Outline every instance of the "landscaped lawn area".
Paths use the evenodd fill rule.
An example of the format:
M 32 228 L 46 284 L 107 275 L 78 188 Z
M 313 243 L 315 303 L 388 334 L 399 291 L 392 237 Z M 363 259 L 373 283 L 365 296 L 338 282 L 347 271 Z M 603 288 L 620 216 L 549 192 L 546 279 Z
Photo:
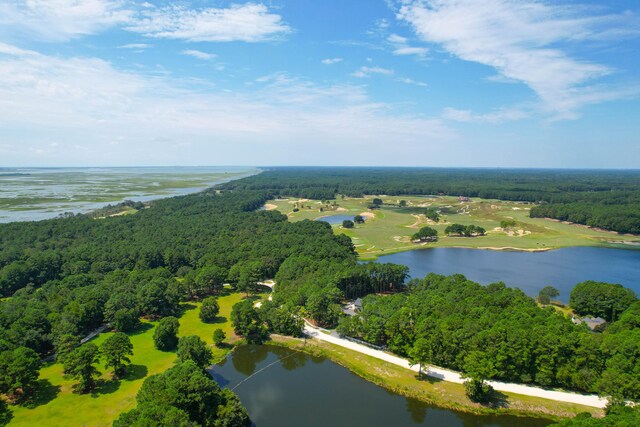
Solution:
M 473 198 L 468 201 L 461 201 L 456 197 L 440 196 L 419 197 L 413 196 L 369 196 L 362 198 L 338 198 L 332 201 L 285 199 L 272 200 L 267 203 L 288 216 L 291 222 L 333 215 L 355 216 L 365 212 L 372 216 L 363 224 L 357 224 L 353 229 L 343 229 L 339 223 L 333 226 L 335 233 L 344 233 L 351 237 L 362 259 L 373 259 L 380 255 L 407 250 L 432 247 L 463 247 L 496 249 L 509 248 L 525 250 L 543 250 L 573 246 L 602 246 L 630 248 L 632 244 L 640 245 L 639 236 L 628 236 L 542 218 L 529 218 L 529 211 L 533 204 Z M 447 237 L 444 232 L 445 228 L 452 223 L 481 226 L 487 230 L 486 236 L 472 237 Z M 424 226 L 435 228 L 440 235 L 437 243 L 411 243 L 411 235 Z M 440 212 L 441 220 L 437 223 L 429 220 L 423 215 L 426 208 L 433 208 Z M 367 209 L 374 197 L 381 198 L 384 203 L 379 209 L 371 210 Z M 500 228 L 502 220 L 514 220 L 516 225 L 507 229 Z M 400 200 L 406 200 L 406 207 L 398 207 Z
M 131 409 L 136 405 L 135 397 L 145 378 L 164 371 L 173 365 L 176 357 L 174 352 L 163 352 L 154 348 L 153 335 L 157 322 L 144 321 L 142 326 L 136 331 L 129 334 L 135 349 L 128 375 L 120 381 L 113 381 L 110 374 L 101 367 L 102 376 L 100 384 L 94 393 L 81 395 L 72 393 L 73 382 L 62 378 L 62 364 L 50 364 L 42 368 L 40 378 L 42 391 L 32 408 L 21 406 L 10 406 L 14 416 L 9 425 L 16 426 L 110 426 L 120 413 Z M 199 318 L 199 303 L 183 303 L 184 311 L 180 319 L 180 336 L 197 335 L 211 345 L 213 331 L 219 327 L 227 334 L 227 342 L 236 340 L 230 320 L 231 307 L 243 298 L 242 294 L 233 293 L 219 297 L 220 311 L 217 323 L 205 324 Z M 227 354 L 229 348 L 220 349 L 212 346 L 215 360 L 219 360 Z M 112 332 L 99 334 L 92 342 L 99 346 Z

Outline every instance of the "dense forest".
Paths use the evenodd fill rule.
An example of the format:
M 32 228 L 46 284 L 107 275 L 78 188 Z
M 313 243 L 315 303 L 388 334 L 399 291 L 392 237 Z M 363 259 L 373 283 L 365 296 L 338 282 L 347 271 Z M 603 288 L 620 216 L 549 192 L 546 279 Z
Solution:
M 409 357 L 423 364 L 433 364 L 461 371 L 472 376 L 479 375 L 481 380 L 494 378 L 511 382 L 527 383 L 601 393 L 615 398 L 640 399 L 640 302 L 636 302 L 601 334 L 591 332 L 586 326 L 576 327 L 571 320 L 551 307 L 541 308 L 520 290 L 506 287 L 502 282 L 484 286 L 467 280 L 463 275 L 443 276 L 432 274 L 423 279 L 410 282 L 406 292 L 390 296 L 367 296 L 363 302 L 363 310 L 355 316 L 342 318 L 338 329 L 341 333 L 383 346 L 398 354 Z M 482 360 L 482 367 L 478 368 L 478 360 Z
M 393 264 L 359 263 L 351 240 L 346 235 L 334 235 L 330 225 L 319 221 L 288 222 L 284 214 L 257 209 L 272 197 L 290 195 L 329 199 L 337 194 L 358 195 L 365 193 L 443 193 L 476 196 L 564 203 L 584 192 L 590 182 L 582 172 L 526 172 L 518 178 L 516 172 L 372 169 L 280 169 L 216 187 L 202 193 L 156 201 L 132 215 L 96 219 L 82 214 L 42 222 L 0 224 L 0 375 L 0 391 L 16 403 L 28 400 L 37 380 L 38 360 L 55 352 L 91 366 L 98 354 L 91 344 L 77 347 L 82 336 L 106 323 L 122 333 L 138 328 L 140 317 L 164 319 L 169 332 L 183 301 L 215 295 L 226 282 L 244 294 L 255 292 L 258 281 L 274 278 L 278 284 L 273 297 L 258 313 L 248 299 L 234 307 L 231 316 L 237 333 L 251 342 L 262 342 L 271 331 L 300 337 L 303 317 L 323 327 L 339 326 L 341 332 L 383 346 L 419 362 L 439 364 L 477 376 L 603 393 L 618 399 L 640 399 L 640 304 L 627 298 L 613 312 L 602 305 L 581 308 L 585 312 L 601 310 L 612 321 L 603 333 L 593 333 L 584 326 L 577 326 L 551 308 L 539 308 L 531 298 L 500 283 L 483 287 L 460 276 L 432 276 L 407 283 L 408 268 Z M 224 412 L 199 413 L 173 399 L 182 374 L 198 377 L 197 369 L 183 364 L 150 382 L 138 397 L 139 408 L 119 419 L 122 426 L 137 417 L 152 419 L 167 412 L 182 422 L 213 423 L 232 412 L 246 422 L 235 398 L 213 387 L 211 396 Z M 625 173 L 603 173 L 594 180 L 594 197 L 603 196 L 617 180 L 625 183 Z M 344 300 L 366 296 L 363 311 L 353 319 L 344 318 L 340 305 Z M 620 184 L 618 191 L 635 204 L 632 185 Z M 167 396 L 163 402 L 152 402 L 151 395 Z M 157 342 L 173 341 L 171 332 Z M 629 183 L 638 177 L 629 173 Z
M 267 191 L 276 196 L 295 196 L 328 201 L 340 195 L 355 197 L 380 194 L 391 195 L 434 195 L 438 194 L 541 203 L 531 210 L 531 217 L 548 217 L 624 233 L 640 234 L 640 171 L 542 170 L 412 168 L 278 168 L 253 177 L 227 183 L 222 188 L 240 190 Z

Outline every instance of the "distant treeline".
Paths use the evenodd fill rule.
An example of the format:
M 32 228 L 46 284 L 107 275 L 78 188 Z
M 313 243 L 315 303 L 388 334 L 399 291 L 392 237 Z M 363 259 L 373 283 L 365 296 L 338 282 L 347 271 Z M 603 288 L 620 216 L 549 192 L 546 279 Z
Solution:
M 329 201 L 339 195 L 358 197 L 375 194 L 398 195 L 433 195 L 437 194 L 540 203 L 531 210 L 531 217 L 549 217 L 625 233 L 640 234 L 640 171 L 547 170 L 411 168 L 277 168 L 252 177 L 225 184 L 220 188 L 267 191 L 276 196 L 294 196 Z

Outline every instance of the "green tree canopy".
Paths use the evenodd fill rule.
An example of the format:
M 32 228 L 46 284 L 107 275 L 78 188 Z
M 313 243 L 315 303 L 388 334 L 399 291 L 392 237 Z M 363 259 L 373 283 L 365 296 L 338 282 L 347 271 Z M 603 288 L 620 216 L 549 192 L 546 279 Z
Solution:
M 235 304 L 232 308 L 231 317 L 235 333 L 245 337 L 250 343 L 260 343 L 267 337 L 268 333 L 259 313 L 253 305 L 252 301 L 247 299 Z
M 348 220 L 343 220 L 342 225 L 343 228 L 349 229 L 354 227 L 354 221 Z
M 225 338 L 226 340 L 226 335 L 224 331 L 223 330 L 218 328 L 219 329 L 215 329 L 212 336 L 214 344 L 218 347 L 221 347 L 224 342 Z
M 220 308 L 216 297 L 208 297 L 203 300 L 200 308 L 199 315 L 200 319 L 205 323 L 211 323 L 215 321 L 219 312 Z
M 161 319 L 154 332 L 154 344 L 157 349 L 163 351 L 168 351 L 173 349 L 177 346 L 178 342 L 179 321 L 176 317 L 171 316 Z
M 424 212 L 425 217 L 435 222 L 439 222 L 440 218 L 440 214 L 438 212 L 435 208 L 427 208 Z
M 211 351 L 203 340 L 198 335 L 192 335 L 190 336 L 181 337 L 178 342 L 177 358 L 179 362 L 192 361 L 203 370 L 211 364 L 213 356 Z
M 616 320 L 619 316 L 637 300 L 635 293 L 630 289 L 623 287 L 622 285 L 591 281 L 586 281 L 576 285 L 571 292 L 569 302 L 570 306 L 580 315 L 590 315 L 602 317 L 609 322 Z
M 100 349 L 101 353 L 105 360 L 105 368 L 113 368 L 113 373 L 114 377 L 120 377 L 126 373 L 126 365 L 132 361 L 127 357 L 133 355 L 133 346 L 128 336 L 122 332 L 116 332 L 104 341 Z
M 11 396 L 18 401 L 27 399 L 32 396 L 37 384 L 41 363 L 37 353 L 29 348 L 19 347 L 13 350 L 7 350 L 0 353 L 0 393 L 5 393 Z
M 438 240 L 438 233 L 436 229 L 426 226 L 420 229 L 417 233 L 413 234 L 412 239 L 414 241 L 420 241 L 424 242 L 426 241 L 433 242 Z
M 65 358 L 64 367 L 65 376 L 79 381 L 73 388 L 80 393 L 85 393 L 95 388 L 96 383 L 96 379 L 100 374 L 96 366 L 99 362 L 100 353 L 98 347 L 92 343 L 86 343 L 75 350 Z
M 114 425 L 123 427 L 133 422 L 135 426 L 167 425 L 176 426 L 190 426 L 194 425 L 211 426 L 246 427 L 250 425 L 249 417 L 234 393 L 228 390 L 221 390 L 216 382 L 191 359 L 177 364 L 163 373 L 152 376 L 146 379 L 136 397 L 139 406 L 132 411 L 121 415 Z M 136 424 L 140 418 L 146 423 Z

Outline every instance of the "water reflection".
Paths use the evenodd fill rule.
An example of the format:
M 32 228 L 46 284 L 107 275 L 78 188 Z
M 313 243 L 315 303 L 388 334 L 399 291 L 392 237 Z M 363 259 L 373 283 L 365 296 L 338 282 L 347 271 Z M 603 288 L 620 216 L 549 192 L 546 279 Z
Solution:
M 367 426 L 411 426 L 420 425 L 473 427 L 543 427 L 549 424 L 547 420 L 506 416 L 482 416 L 460 413 L 431 406 L 423 402 L 395 394 L 364 380 L 331 361 L 278 347 L 266 346 L 243 346 L 238 348 L 223 362 L 212 369 L 213 376 L 224 386 L 234 389 L 247 408 L 251 417 L 258 427 L 273 426 L 337 427 L 342 426 L 354 427 Z
M 268 349 L 264 346 L 243 346 L 236 349 L 231 358 L 232 363 L 235 370 L 247 376 L 252 375 L 256 370 L 259 363 L 266 359 L 269 354 Z
M 411 418 L 416 424 L 420 424 L 424 423 L 427 415 L 428 405 L 425 403 L 415 399 L 411 399 L 407 398 L 406 401 L 406 406 L 407 410 L 410 414 Z

